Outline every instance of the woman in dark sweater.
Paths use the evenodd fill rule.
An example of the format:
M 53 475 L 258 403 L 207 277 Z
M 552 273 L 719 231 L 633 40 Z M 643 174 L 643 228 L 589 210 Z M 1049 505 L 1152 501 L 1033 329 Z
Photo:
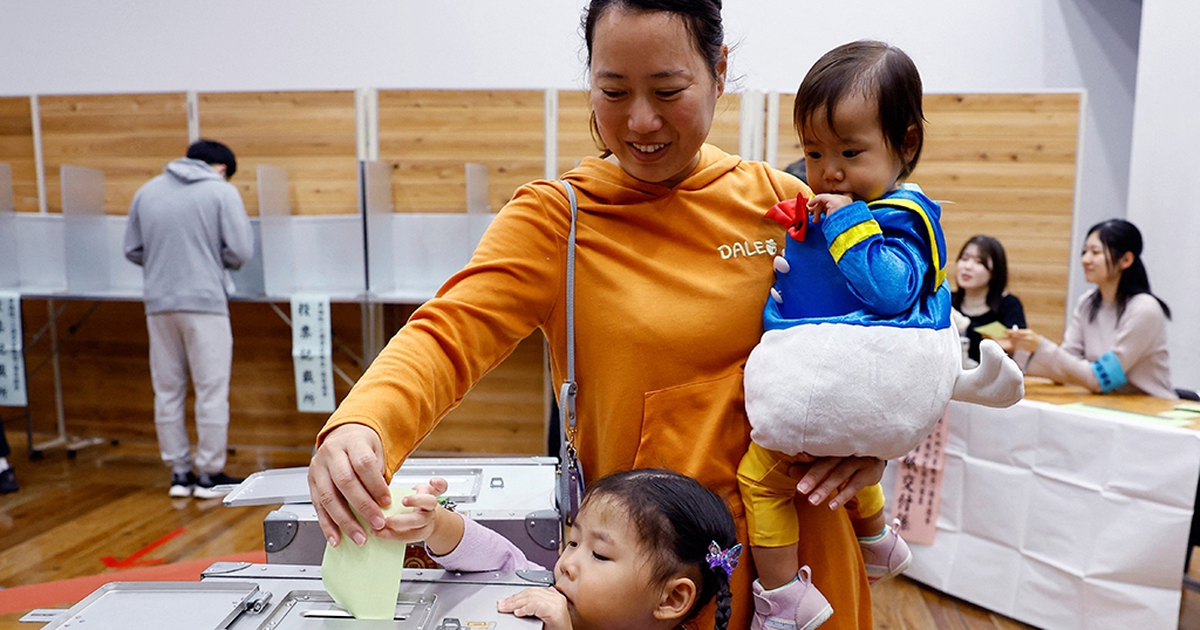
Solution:
M 969 339 L 968 356 L 975 361 L 979 361 L 979 346 L 983 337 L 975 328 L 998 321 L 1006 329 L 1027 327 L 1022 304 L 1016 296 L 1006 293 L 1007 277 L 1007 261 L 1004 248 L 998 240 L 989 236 L 977 235 L 970 238 L 964 245 L 956 261 L 955 272 L 957 289 L 952 296 L 953 316 L 960 333 Z M 1013 351 L 1013 341 L 1005 337 L 993 338 L 1011 355 Z

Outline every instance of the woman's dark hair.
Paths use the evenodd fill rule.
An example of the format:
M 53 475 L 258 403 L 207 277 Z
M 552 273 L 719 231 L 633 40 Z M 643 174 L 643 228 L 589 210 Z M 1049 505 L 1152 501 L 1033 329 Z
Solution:
M 682 20 L 691 38 L 695 49 L 707 63 L 713 78 L 718 79 L 718 67 L 723 58 L 724 33 L 721 12 L 722 0 L 591 0 L 581 20 L 587 52 L 587 65 L 591 66 L 595 26 L 606 11 L 615 8 L 641 12 L 663 11 L 674 14 Z
M 1116 292 L 1116 305 L 1119 319 L 1123 313 L 1128 300 L 1138 294 L 1145 293 L 1156 299 L 1169 320 L 1171 316 L 1170 309 L 1164 301 L 1151 293 L 1149 280 L 1141 256 L 1143 245 L 1142 235 L 1135 225 L 1123 219 L 1110 219 L 1092 226 L 1087 233 L 1087 237 L 1095 233 L 1104 247 L 1107 264 L 1111 267 L 1128 252 L 1133 254 L 1133 263 L 1121 273 Z M 1100 291 L 1095 291 L 1089 302 L 1089 321 L 1094 321 L 1102 302 L 1102 297 Z
M 989 271 L 990 275 L 986 302 L 990 310 L 999 311 L 1000 303 L 1007 286 L 1007 262 L 1005 250 L 1000 242 L 995 238 L 984 235 L 975 235 L 966 241 L 959 253 L 957 260 L 961 260 L 968 246 L 975 245 L 983 264 Z M 965 296 L 965 289 L 957 288 L 952 297 L 953 308 L 960 309 L 962 301 Z
M 237 170 L 237 163 L 235 155 L 230 148 L 219 142 L 202 139 L 190 145 L 186 154 L 187 158 L 199 160 L 211 165 L 216 164 L 226 165 L 225 179 L 231 178 Z
M 603 478 L 589 488 L 585 504 L 597 501 L 615 501 L 626 510 L 645 549 L 650 550 L 656 579 L 664 580 L 694 567 L 700 576 L 695 602 L 682 621 L 686 622 L 696 616 L 702 608 L 715 598 L 717 607 L 715 630 L 724 630 L 731 616 L 729 576 L 721 567 L 713 568 L 707 559 L 709 545 L 714 542 L 724 551 L 738 543 L 736 527 L 727 505 L 721 498 L 692 478 L 668 470 L 654 469 L 637 469 L 613 474 Z
M 718 69 L 723 59 L 724 33 L 721 14 L 722 0 L 590 0 L 581 21 L 587 53 L 587 66 L 591 68 L 593 47 L 596 25 L 604 14 L 611 9 L 621 9 L 640 12 L 663 11 L 676 15 L 681 19 L 691 38 L 694 48 L 705 61 L 714 80 L 720 80 Z M 602 149 L 605 156 L 610 153 L 600 137 L 593 111 L 590 123 L 592 137 L 598 148 Z
M 903 164 L 899 178 L 904 179 L 915 169 L 921 153 L 924 138 L 923 91 L 920 75 L 911 58 L 900 49 L 879 41 L 861 40 L 839 46 L 822 56 L 809 71 L 800 85 L 794 105 L 793 120 L 798 132 L 804 128 L 815 114 L 822 109 L 828 125 L 836 134 L 834 115 L 837 105 L 851 96 L 862 96 L 876 102 L 884 137 L 896 154 L 901 154 L 909 128 L 915 125 L 917 133 L 916 149 L 912 157 Z

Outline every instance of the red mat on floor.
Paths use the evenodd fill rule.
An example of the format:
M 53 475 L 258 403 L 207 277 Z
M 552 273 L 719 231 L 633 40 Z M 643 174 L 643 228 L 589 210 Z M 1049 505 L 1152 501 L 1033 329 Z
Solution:
M 64 608 L 74 604 L 105 584 L 112 582 L 176 581 L 200 581 L 200 573 L 216 562 L 243 562 L 266 563 L 265 550 L 177 563 L 105 573 L 96 575 L 17 587 L 0 590 L 0 614 L 19 612 L 23 613 L 38 608 Z

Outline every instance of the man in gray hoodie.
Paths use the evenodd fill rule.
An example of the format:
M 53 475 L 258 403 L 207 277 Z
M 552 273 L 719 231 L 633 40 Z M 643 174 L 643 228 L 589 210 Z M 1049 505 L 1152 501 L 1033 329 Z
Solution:
M 238 189 L 227 181 L 236 172 L 236 159 L 231 149 L 220 143 L 201 139 L 189 147 L 186 157 L 169 162 L 162 173 L 139 188 L 131 204 L 124 242 L 125 257 L 143 267 L 145 307 L 149 337 L 150 365 L 155 398 L 155 422 L 162 460 L 172 467 L 171 497 L 216 498 L 228 492 L 226 486 L 242 481 L 224 473 L 229 417 L 228 397 L 232 360 L 232 338 L 227 297 L 232 285 L 228 271 L 240 268 L 254 253 L 253 232 Z M 195 393 L 195 416 L 198 440 L 194 462 L 185 421 L 185 403 L 190 374 Z

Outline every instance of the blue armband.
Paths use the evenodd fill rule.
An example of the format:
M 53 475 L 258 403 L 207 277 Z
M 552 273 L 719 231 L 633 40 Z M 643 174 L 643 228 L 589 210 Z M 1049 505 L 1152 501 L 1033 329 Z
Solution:
M 1099 383 L 1102 393 L 1107 393 L 1123 386 L 1128 382 L 1122 366 L 1113 351 L 1109 351 L 1092 364 L 1092 369 Z

